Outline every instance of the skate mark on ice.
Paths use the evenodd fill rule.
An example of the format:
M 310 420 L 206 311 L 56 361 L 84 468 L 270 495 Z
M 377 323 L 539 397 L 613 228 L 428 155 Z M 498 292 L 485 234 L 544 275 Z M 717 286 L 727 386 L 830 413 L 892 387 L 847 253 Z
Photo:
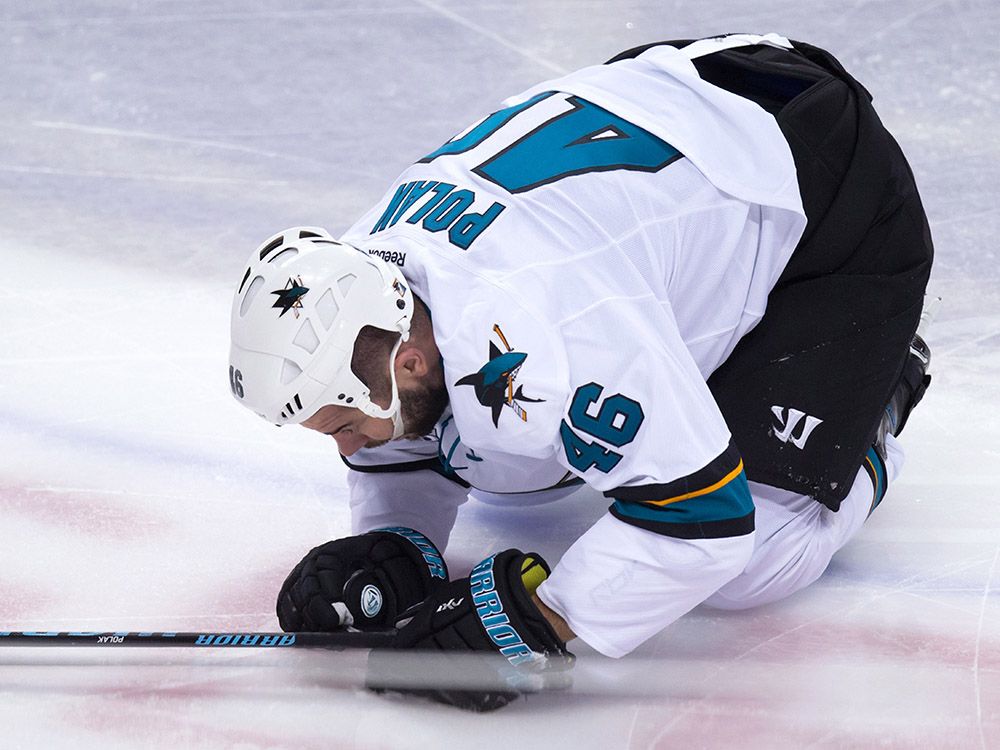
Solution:
M 922 573 L 918 573 L 905 579 L 896 585 L 888 587 L 884 590 L 877 590 L 857 603 L 847 608 L 827 613 L 810 619 L 762 641 L 734 657 L 734 661 L 741 660 L 774 642 L 789 635 L 818 623 L 852 614 L 868 607 L 872 604 L 895 594 L 909 594 L 911 589 L 926 583 L 945 578 L 954 574 L 970 570 L 985 563 L 987 559 L 977 559 L 970 562 L 966 560 L 954 563 L 945 570 L 935 575 L 927 577 Z
M 812 618 L 763 640 L 707 672 L 697 686 L 706 686 L 718 680 L 730 667 L 730 663 L 744 660 L 783 638 L 823 622 L 853 614 L 879 600 L 898 593 L 910 594 L 910 589 L 985 564 L 989 558 L 980 558 L 973 561 L 964 560 L 954 563 L 938 574 L 928 577 L 922 573 L 918 573 L 883 591 L 877 591 L 850 607 Z M 678 708 L 657 734 L 655 739 L 646 746 L 657 747 L 657 742 L 685 721 L 701 706 L 697 700 L 689 704 Z M 646 708 L 637 705 L 634 712 L 629 732 L 628 747 L 633 747 L 634 734 L 639 731 L 638 722 Z M 897 655 L 906 656 L 919 652 L 921 642 L 919 638 L 913 645 L 901 642 L 897 644 L 906 647 Z M 863 644 L 867 630 L 863 630 L 858 636 Z M 956 661 L 953 666 L 960 667 L 968 662 Z
M 1000 207 L 992 207 L 986 209 L 968 214 L 960 215 L 955 215 L 944 218 L 935 219 L 932 223 L 932 231 L 935 231 L 939 228 L 951 224 L 964 224 L 971 220 L 978 219 L 996 214 L 1000 211 Z
M 874 43 L 884 38 L 889 34 L 902 27 L 906 27 L 910 22 L 936 8 L 949 4 L 947 0 L 934 0 L 920 5 L 909 13 L 900 15 L 891 22 L 879 25 L 874 33 L 863 35 L 858 35 L 851 44 L 847 44 L 838 49 L 838 57 L 842 60 L 849 60 L 863 50 L 874 47 Z
M 193 22 L 198 24 L 215 22 L 331 19 L 343 16 L 360 16 L 364 18 L 375 16 L 389 16 L 397 19 L 401 14 L 415 15 L 420 12 L 408 6 L 373 7 L 370 3 L 357 8 L 342 7 L 316 10 L 299 9 L 232 12 L 129 14 L 75 17 L 69 14 L 58 17 L 15 19 L 4 19 L 5 28 L 37 28 L 42 21 L 48 26 L 77 26 L 84 25 L 121 27 L 125 25 L 157 25 L 167 23 Z
M 188 184 L 228 184 L 282 186 L 288 185 L 288 181 L 251 179 L 224 177 L 209 177 L 172 175 L 163 173 L 133 172 L 112 172 L 100 170 L 78 170 L 61 168 L 7 164 L 0 164 L 0 172 L 63 176 L 119 179 Z
M 949 356 L 968 347 L 975 346 L 989 341 L 993 339 L 1000 341 L 1000 332 L 993 331 L 967 340 L 953 346 L 942 351 L 940 356 Z
M 360 170 L 352 170 L 342 165 L 335 165 L 328 161 L 289 153 L 278 152 L 224 141 L 173 135 L 143 131 L 128 130 L 66 122 L 38 120 L 33 122 L 34 126 L 41 128 L 65 130 L 89 134 L 127 139 L 146 140 L 161 143 L 173 143 L 243 153 L 270 159 L 278 159 L 284 161 L 296 161 L 326 168 L 336 166 L 339 171 L 349 172 L 361 176 L 369 176 Z M 261 184 L 271 184 L 288 185 L 287 181 L 265 181 L 243 180 L 232 178 L 236 182 L 261 182 Z M 262 133 L 259 137 L 272 137 L 277 134 Z M 215 180 L 211 178 L 205 178 L 210 182 Z
M 558 75 L 565 75 L 568 71 L 561 66 L 537 55 L 525 48 L 517 45 L 483 26 L 475 23 L 431 0 L 415 0 L 418 4 L 467 29 L 480 35 Z

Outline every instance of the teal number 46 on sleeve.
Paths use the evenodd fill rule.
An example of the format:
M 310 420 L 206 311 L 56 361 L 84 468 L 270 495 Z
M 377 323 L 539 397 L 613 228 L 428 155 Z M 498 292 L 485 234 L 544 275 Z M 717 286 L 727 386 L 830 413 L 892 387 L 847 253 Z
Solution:
M 604 389 L 602 385 L 592 382 L 577 388 L 570 405 L 568 419 L 560 423 L 560 433 L 567 460 L 572 467 L 582 473 L 594 468 L 603 473 L 609 473 L 622 460 L 622 454 L 603 446 L 596 441 L 618 448 L 625 446 L 634 440 L 644 419 L 644 414 L 640 403 L 619 393 L 601 399 Z M 591 406 L 601 401 L 595 415 L 590 412 Z M 581 434 L 596 439 L 589 442 Z

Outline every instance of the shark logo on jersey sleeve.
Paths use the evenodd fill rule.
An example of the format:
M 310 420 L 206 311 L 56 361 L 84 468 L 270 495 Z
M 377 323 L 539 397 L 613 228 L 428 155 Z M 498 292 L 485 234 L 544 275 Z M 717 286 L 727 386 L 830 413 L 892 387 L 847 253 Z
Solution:
M 471 385 L 480 404 L 491 409 L 493 425 L 498 428 L 498 422 L 504 406 L 511 408 L 523 422 L 528 422 L 527 412 L 521 403 L 539 403 L 545 400 L 532 398 L 524 395 L 522 386 L 514 387 L 519 370 L 527 358 L 527 353 L 513 351 L 498 324 L 494 324 L 493 329 L 507 351 L 503 351 L 491 340 L 489 344 L 489 359 L 477 372 L 467 375 L 456 381 L 455 386 Z

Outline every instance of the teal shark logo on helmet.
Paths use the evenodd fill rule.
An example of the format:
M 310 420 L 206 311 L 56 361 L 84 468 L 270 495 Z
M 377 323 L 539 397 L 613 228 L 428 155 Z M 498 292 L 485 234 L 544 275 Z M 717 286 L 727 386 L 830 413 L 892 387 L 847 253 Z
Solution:
M 498 325 L 494 325 L 494 331 L 508 351 L 503 351 L 491 340 L 489 344 L 489 360 L 477 371 L 458 380 L 455 385 L 471 385 L 480 404 L 491 409 L 493 423 L 496 428 L 503 406 L 511 407 L 522 421 L 527 422 L 527 412 L 520 404 L 526 402 L 542 403 L 543 399 L 529 398 L 523 394 L 523 386 L 518 386 L 515 391 L 514 384 L 518 373 L 528 354 L 515 351 L 511 348 Z
M 276 295 L 278 298 L 271 307 L 281 310 L 279 317 L 283 317 L 286 312 L 292 310 L 295 317 L 298 318 L 299 314 L 298 310 L 302 308 L 302 299 L 309 290 L 302 282 L 301 277 L 289 278 L 286 286 L 282 289 L 272 291 L 271 294 Z

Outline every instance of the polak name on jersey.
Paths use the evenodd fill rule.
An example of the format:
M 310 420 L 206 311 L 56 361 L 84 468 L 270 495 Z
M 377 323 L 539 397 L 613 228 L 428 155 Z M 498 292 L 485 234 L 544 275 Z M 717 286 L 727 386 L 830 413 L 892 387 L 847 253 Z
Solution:
M 453 184 L 431 180 L 417 180 L 404 183 L 397 188 L 387 207 L 371 231 L 370 235 L 394 226 L 401 220 L 408 224 L 418 226 L 431 233 L 447 232 L 449 243 L 463 250 L 468 250 L 471 245 L 493 222 L 507 206 L 495 201 L 486 209 L 478 212 L 471 210 L 476 200 L 475 192 Z

